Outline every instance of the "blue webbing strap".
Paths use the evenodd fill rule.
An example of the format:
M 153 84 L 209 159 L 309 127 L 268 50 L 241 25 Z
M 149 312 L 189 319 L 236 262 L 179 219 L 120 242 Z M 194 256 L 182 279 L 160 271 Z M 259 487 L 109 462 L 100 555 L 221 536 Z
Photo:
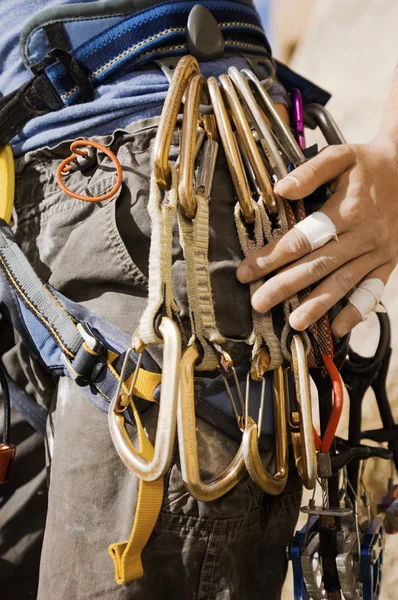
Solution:
M 188 14 L 197 2 L 169 2 L 152 7 L 134 14 L 71 51 L 72 55 L 95 87 L 111 76 L 128 62 L 130 66 L 140 66 L 165 54 L 177 56 L 187 53 L 186 40 Z M 245 51 L 265 55 L 270 55 L 270 49 L 264 33 L 257 12 L 249 6 L 227 0 L 206 0 L 202 3 L 210 10 L 218 22 L 225 38 L 225 50 Z M 74 104 L 79 100 L 80 91 L 63 64 L 57 62 L 47 67 L 44 71 L 65 105 Z
M 94 96 L 94 88 L 114 76 L 128 64 L 129 68 L 141 66 L 162 56 L 179 56 L 187 53 L 186 33 L 188 16 L 196 1 L 166 2 L 135 13 L 107 28 L 70 51 L 55 49 L 48 54 L 41 65 L 34 66 L 34 78 L 17 91 L 0 100 L 0 145 L 9 142 L 30 119 L 69 105 L 92 100 Z M 246 4 L 228 0 L 203 0 L 203 4 L 210 9 L 218 22 L 224 35 L 226 51 L 245 52 L 266 56 L 270 54 L 270 49 L 257 12 Z

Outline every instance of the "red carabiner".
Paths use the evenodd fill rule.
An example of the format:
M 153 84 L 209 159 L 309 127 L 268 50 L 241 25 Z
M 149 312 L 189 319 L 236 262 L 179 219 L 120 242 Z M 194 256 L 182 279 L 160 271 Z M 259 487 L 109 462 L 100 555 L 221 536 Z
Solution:
M 326 355 L 322 355 L 325 366 L 332 383 L 334 399 L 332 412 L 322 440 L 315 429 L 314 430 L 315 446 L 317 451 L 324 453 L 329 452 L 331 446 L 340 420 L 343 407 L 344 392 L 341 377 L 332 359 Z

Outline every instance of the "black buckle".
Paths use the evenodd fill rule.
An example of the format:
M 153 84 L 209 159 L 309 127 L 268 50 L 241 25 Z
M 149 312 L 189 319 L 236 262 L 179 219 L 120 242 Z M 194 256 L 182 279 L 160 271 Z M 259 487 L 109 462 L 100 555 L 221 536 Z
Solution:
M 37 65 L 32 66 L 31 69 L 34 75 L 40 75 L 49 66 L 58 61 L 62 64 L 77 86 L 79 88 L 83 102 L 88 102 L 93 100 L 94 96 L 94 89 L 88 75 L 84 72 L 79 64 L 73 56 L 66 50 L 59 48 L 54 48 L 47 55 L 42 62 Z

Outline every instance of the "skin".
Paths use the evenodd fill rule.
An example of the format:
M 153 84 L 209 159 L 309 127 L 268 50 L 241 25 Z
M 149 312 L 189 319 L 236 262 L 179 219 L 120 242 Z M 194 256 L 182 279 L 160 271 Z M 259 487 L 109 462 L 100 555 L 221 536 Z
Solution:
M 312 293 L 290 316 L 290 325 L 297 330 L 303 330 L 313 324 L 337 302 L 365 279 L 380 278 L 385 285 L 398 260 L 398 69 L 396 69 L 391 92 L 378 133 L 372 141 L 366 144 L 352 144 L 329 147 L 276 184 L 275 189 L 281 196 L 293 201 L 307 196 L 324 183 L 329 183 L 332 194 L 321 210 L 333 221 L 337 231 L 338 241 L 331 241 L 312 253 L 307 239 L 299 230 L 294 229 L 243 261 L 237 271 L 238 280 L 245 283 L 266 277 L 278 271 L 265 282 L 253 296 L 252 301 L 253 308 L 262 314 L 300 290 L 310 285 L 314 286 Z M 340 337 L 349 331 L 361 321 L 361 317 L 354 305 L 348 304 L 336 317 L 332 324 L 332 332 Z

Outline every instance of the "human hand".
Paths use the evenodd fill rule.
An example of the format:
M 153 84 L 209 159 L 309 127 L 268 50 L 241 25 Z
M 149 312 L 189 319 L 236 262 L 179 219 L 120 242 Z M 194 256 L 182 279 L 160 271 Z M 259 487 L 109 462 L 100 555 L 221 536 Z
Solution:
M 376 139 L 370 143 L 362 145 L 331 146 L 278 182 L 274 189 L 283 197 L 293 201 L 308 196 L 322 184 L 329 182 L 332 195 L 321 209 L 335 224 L 338 241 L 333 240 L 313 252 L 307 239 L 296 227 L 245 259 L 237 269 L 237 278 L 244 284 L 277 272 L 260 287 L 252 297 L 253 308 L 259 312 L 265 312 L 300 290 L 319 282 L 308 297 L 290 316 L 290 324 L 295 329 L 301 331 L 313 324 L 343 297 L 365 279 L 379 278 L 385 285 L 398 260 L 398 151 L 395 144 Z M 361 321 L 361 316 L 354 306 L 348 303 L 335 318 L 332 324 L 332 332 L 340 338 Z

